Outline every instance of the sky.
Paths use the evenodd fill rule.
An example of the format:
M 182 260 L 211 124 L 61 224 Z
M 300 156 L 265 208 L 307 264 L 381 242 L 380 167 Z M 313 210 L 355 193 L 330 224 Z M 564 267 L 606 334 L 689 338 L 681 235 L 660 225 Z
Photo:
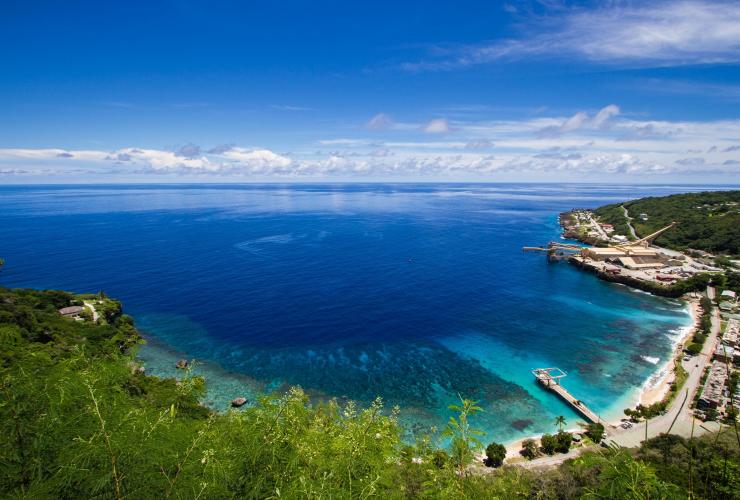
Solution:
M 0 26 L 0 183 L 432 181 L 531 182 L 740 183 L 740 1 L 717 0 L 585 1 L 534 0 L 429 2 L 267 1 L 26 1 L 4 0 Z

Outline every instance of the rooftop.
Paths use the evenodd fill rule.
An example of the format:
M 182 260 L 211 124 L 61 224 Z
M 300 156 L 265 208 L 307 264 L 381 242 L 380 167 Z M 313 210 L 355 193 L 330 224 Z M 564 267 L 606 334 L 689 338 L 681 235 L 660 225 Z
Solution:
M 67 306 L 69 307 L 62 308 L 57 311 L 62 315 L 73 315 L 82 313 L 84 311 L 84 307 L 80 306 Z

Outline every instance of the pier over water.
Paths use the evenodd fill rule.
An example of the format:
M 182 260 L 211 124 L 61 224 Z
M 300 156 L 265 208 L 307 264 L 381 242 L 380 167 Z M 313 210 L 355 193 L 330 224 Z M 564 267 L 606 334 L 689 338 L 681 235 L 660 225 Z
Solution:
M 531 370 L 539 383 L 556 394 L 562 399 L 568 403 L 587 420 L 593 423 L 600 423 L 607 427 L 612 427 L 609 423 L 603 422 L 597 414 L 591 410 L 582 402 L 569 393 L 560 383 L 560 379 L 568 374 L 561 369 L 554 367 L 549 368 L 540 368 Z

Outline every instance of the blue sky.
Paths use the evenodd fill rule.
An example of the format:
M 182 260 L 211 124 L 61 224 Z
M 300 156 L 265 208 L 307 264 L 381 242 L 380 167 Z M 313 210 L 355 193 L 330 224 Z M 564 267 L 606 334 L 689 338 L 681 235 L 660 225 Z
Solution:
M 160 2 L 4 2 L 0 25 L 0 183 L 35 182 L 208 182 L 361 180 L 699 182 L 736 183 L 740 172 L 740 1 L 562 2 L 558 0 L 422 2 L 203 2 L 172 0 Z

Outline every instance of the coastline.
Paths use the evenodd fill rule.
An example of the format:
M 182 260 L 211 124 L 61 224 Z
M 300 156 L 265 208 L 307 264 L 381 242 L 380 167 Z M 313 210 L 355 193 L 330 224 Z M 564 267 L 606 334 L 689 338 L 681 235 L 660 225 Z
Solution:
M 686 308 L 692 319 L 692 324 L 681 327 L 679 334 L 671 335 L 673 344 L 672 353 L 651 375 L 629 398 L 629 403 L 624 406 L 633 408 L 639 404 L 648 405 L 660 401 L 666 396 L 675 377 L 674 362 L 682 356 L 682 347 L 696 330 L 700 316 L 699 299 L 693 297 L 686 300 Z M 225 411 L 229 409 L 229 402 L 236 396 L 246 396 L 251 402 L 265 389 L 264 385 L 249 377 L 226 370 L 214 363 L 197 361 L 194 374 L 206 377 L 208 390 L 202 403 L 217 411 Z M 136 357 L 147 369 L 148 374 L 164 377 L 178 377 L 183 374 L 173 366 L 176 360 L 187 356 L 172 349 L 155 337 L 145 333 L 146 344 L 140 347 Z M 502 442 L 507 450 L 506 456 L 508 460 L 525 461 L 520 452 L 524 441 L 530 439 L 539 440 L 543 434 L 534 434 Z M 582 432 L 584 428 L 576 426 L 564 430 L 568 432 Z M 622 422 L 612 419 L 609 424 L 617 426 Z M 483 451 L 479 457 L 484 458 Z
M 688 312 L 692 319 L 692 323 L 681 328 L 680 333 L 674 337 L 672 352 L 666 362 L 659 366 L 635 393 L 631 403 L 628 407 L 634 409 L 638 404 L 649 405 L 662 401 L 668 393 L 675 376 L 675 361 L 680 360 L 683 355 L 683 347 L 699 327 L 700 313 L 699 299 L 694 297 L 685 299 Z M 525 460 L 520 453 L 524 441 L 530 439 L 539 440 L 543 434 L 535 434 L 526 437 L 508 441 L 503 443 L 506 449 L 506 456 L 507 460 L 518 459 Z M 565 429 L 568 433 L 584 431 L 580 427 Z M 614 420 L 607 423 L 617 427 L 622 421 Z M 486 458 L 482 453 L 481 458 Z
M 700 313 L 699 299 L 691 297 L 687 301 L 687 307 L 692 320 L 692 324 L 684 327 L 679 335 L 675 338 L 672 354 L 666 362 L 656 371 L 657 379 L 649 378 L 641 388 L 635 404 L 650 405 L 659 402 L 664 399 L 668 392 L 672 383 L 675 379 L 675 362 L 683 357 L 683 347 L 699 327 Z

